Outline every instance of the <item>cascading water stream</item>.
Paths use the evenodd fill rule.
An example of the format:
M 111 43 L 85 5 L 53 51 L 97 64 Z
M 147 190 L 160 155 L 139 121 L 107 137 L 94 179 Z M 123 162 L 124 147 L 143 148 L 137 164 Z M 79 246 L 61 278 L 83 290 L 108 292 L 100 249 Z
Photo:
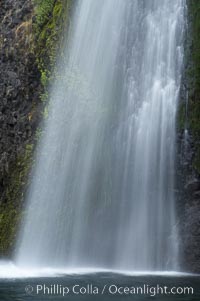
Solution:
M 18 265 L 41 267 L 98 267 L 135 270 L 172 270 L 177 268 L 178 259 L 177 232 L 175 228 L 176 220 L 174 192 L 175 121 L 180 85 L 183 51 L 184 15 L 185 0 L 101 0 L 79 0 L 73 18 L 71 39 L 65 50 L 65 59 L 59 65 L 59 76 L 55 80 L 52 90 L 48 117 L 45 123 L 44 134 L 38 148 L 32 182 L 28 196 L 27 209 L 16 252 L 16 261 Z

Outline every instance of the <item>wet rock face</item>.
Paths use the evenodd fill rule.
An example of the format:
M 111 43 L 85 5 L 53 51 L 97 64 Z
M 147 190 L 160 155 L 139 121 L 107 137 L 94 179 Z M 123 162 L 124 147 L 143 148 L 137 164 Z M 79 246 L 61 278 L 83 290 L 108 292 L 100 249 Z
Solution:
M 200 208 L 200 204 L 199 200 L 193 200 L 192 203 L 186 205 L 185 212 L 185 213 L 184 234 L 183 238 L 185 248 L 184 249 L 184 258 L 186 259 L 184 265 L 188 271 L 189 271 L 198 272 L 199 274 L 200 268 L 200 258 L 199 254 L 200 242 L 200 214 L 199 216 Z
M 65 39 L 66 35 L 62 33 L 65 26 L 65 21 L 70 26 L 70 15 L 72 0 L 43 0 L 39 1 L 31 0 L 0 0 L 0 256 L 10 256 L 14 249 L 18 227 L 20 224 L 26 197 L 26 192 L 29 186 L 30 180 L 29 173 L 34 161 L 33 156 L 34 149 L 42 131 L 39 125 L 39 121 L 45 116 L 44 112 L 45 102 L 48 98 L 48 92 L 49 78 L 53 69 L 56 58 L 56 54 L 62 43 L 59 42 L 59 37 L 62 37 L 61 42 Z
M 185 62 L 182 80 L 182 86 L 180 98 L 180 104 L 177 121 L 178 126 L 177 145 L 177 168 L 176 175 L 178 191 L 177 196 L 177 208 L 179 224 L 180 238 L 180 265 L 182 269 L 191 272 L 200 272 L 200 118 L 200 72 L 199 48 L 200 42 L 200 2 L 195 0 L 187 0 L 187 33 L 185 39 Z
M 186 183 L 184 191 L 184 195 L 182 200 L 184 203 L 183 211 L 181 217 L 180 229 L 181 235 L 181 250 L 182 254 L 181 261 L 181 265 L 185 271 L 194 272 L 200 273 L 200 191 L 199 187 L 200 183 L 200 179 L 194 176 L 193 179 L 189 178 L 188 183 L 186 177 Z
M 31 141 L 34 132 L 38 121 L 38 111 L 40 83 L 40 74 L 37 68 L 34 52 L 34 44 L 32 32 L 32 28 L 33 8 L 31 0 L 1 0 L 0 3 L 0 88 L 0 191 L 4 192 L 4 187 L 9 179 L 9 174 L 11 166 L 15 163 L 17 156 L 24 151 L 25 144 Z M 3 192 L 0 197 L 0 204 L 6 200 Z
M 195 169 L 193 165 L 193 161 L 195 154 L 196 149 L 195 148 L 193 138 L 190 132 L 188 132 L 187 139 L 185 139 L 184 131 L 179 132 L 177 146 L 178 144 L 177 157 L 177 188 L 178 192 L 177 197 L 177 207 L 179 224 L 180 240 L 180 265 L 182 270 L 190 272 L 200 272 L 200 177 L 198 173 Z

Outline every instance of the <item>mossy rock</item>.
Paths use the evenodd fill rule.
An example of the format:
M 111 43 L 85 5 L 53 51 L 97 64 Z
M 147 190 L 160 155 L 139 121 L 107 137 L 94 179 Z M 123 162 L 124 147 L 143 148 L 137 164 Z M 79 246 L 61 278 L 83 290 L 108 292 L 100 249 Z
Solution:
M 192 135 L 194 144 L 194 148 L 195 152 L 192 164 L 196 171 L 200 174 L 200 1 L 194 0 L 187 0 L 188 15 L 189 27 L 188 39 L 189 47 L 187 47 L 185 55 L 186 59 L 186 74 L 188 94 L 188 126 L 189 130 Z M 178 122 L 181 129 L 183 128 L 184 110 L 181 104 L 178 118 Z
M 23 154 L 20 155 L 17 160 L 10 169 L 8 174 L 6 194 L 4 202 L 0 206 L 0 255 L 9 255 L 13 249 L 14 244 L 17 231 L 18 227 L 20 223 L 23 212 L 22 207 L 23 207 L 25 190 L 30 169 L 33 163 L 33 144 L 27 144 L 26 148 Z
M 72 5 L 72 0 L 32 0 L 34 5 L 34 11 L 31 22 L 32 28 L 31 37 L 33 38 L 31 51 L 35 56 L 40 74 L 41 91 L 41 99 L 45 102 L 49 98 L 48 91 L 49 85 L 53 78 L 53 72 L 57 58 L 57 53 L 64 54 L 61 50 L 66 38 L 64 30 L 70 23 L 70 17 Z M 42 130 L 38 127 L 32 134 L 32 137 L 26 146 L 22 146 L 20 153 L 9 169 L 7 176 L 3 179 L 6 189 L 3 201 L 0 200 L 0 255 L 6 256 L 11 254 L 15 241 L 16 234 L 24 211 L 24 203 L 26 190 L 29 185 L 29 174 L 34 162 L 33 159 L 33 155 L 36 142 L 42 135 Z M 44 104 L 40 109 L 43 110 L 45 117 L 48 112 L 48 104 Z
M 49 0 L 44 0 L 42 1 L 37 1 L 36 12 L 36 19 L 34 27 L 37 44 L 36 48 L 37 58 L 39 69 L 41 73 L 41 82 L 44 88 L 44 93 L 48 90 L 48 86 L 52 78 L 52 73 L 55 67 L 57 56 L 57 52 L 62 53 L 61 49 L 65 39 L 64 34 L 64 29 L 69 21 L 69 15 L 71 11 L 72 5 L 72 0 L 59 0 L 55 1 Z M 47 97 L 44 98 L 47 99 Z

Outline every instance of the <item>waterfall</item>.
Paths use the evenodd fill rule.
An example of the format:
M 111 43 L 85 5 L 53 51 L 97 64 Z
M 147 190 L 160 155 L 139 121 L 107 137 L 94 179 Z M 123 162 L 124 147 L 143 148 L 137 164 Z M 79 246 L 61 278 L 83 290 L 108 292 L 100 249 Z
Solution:
M 84 0 L 77 2 L 72 21 L 72 28 L 70 38 L 65 48 L 65 57 L 58 62 L 59 71 L 50 93 L 49 113 L 44 125 L 44 132 L 36 153 L 36 162 L 32 175 L 32 181 L 27 198 L 27 206 L 16 250 L 16 262 L 20 265 L 39 267 L 100 267 L 114 269 L 145 270 L 174 270 L 178 268 L 178 253 L 174 188 L 176 114 L 180 85 L 183 54 L 184 14 L 185 0 Z

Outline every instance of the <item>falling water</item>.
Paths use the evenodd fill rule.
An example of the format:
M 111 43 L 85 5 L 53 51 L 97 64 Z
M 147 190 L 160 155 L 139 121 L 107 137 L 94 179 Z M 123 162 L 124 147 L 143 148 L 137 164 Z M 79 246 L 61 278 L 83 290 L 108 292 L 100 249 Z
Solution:
M 137 270 L 171 270 L 177 268 L 178 256 L 177 236 L 175 228 L 176 220 L 174 195 L 173 191 L 174 181 L 175 123 L 181 76 L 181 67 L 183 58 L 184 0 L 85 0 L 77 2 L 72 24 L 71 39 L 65 50 L 65 59 L 58 64 L 59 72 L 52 89 L 48 117 L 45 123 L 44 134 L 37 151 L 36 164 L 28 197 L 26 213 L 17 249 L 16 261 L 19 265 L 57 267 L 98 267 Z

